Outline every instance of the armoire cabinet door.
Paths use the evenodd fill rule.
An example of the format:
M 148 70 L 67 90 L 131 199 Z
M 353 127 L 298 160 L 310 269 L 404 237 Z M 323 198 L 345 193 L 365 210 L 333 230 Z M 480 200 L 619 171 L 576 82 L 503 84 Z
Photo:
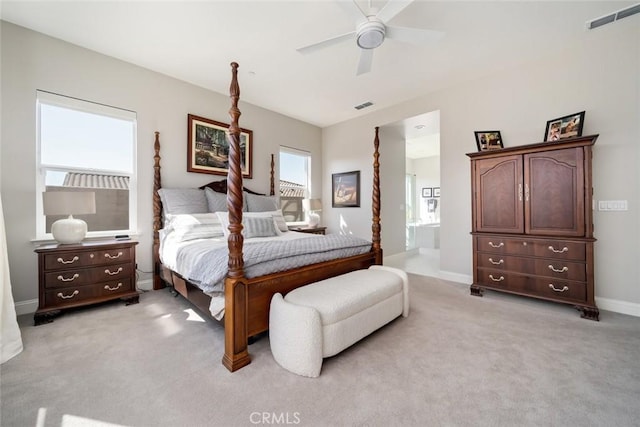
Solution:
M 474 178 L 475 186 L 474 202 L 475 210 L 475 231 L 480 232 L 505 233 L 524 233 L 523 214 L 523 171 L 521 155 L 514 155 L 495 158 L 479 159 L 475 162 Z
M 525 233 L 530 234 L 554 236 L 584 236 L 585 232 L 584 199 L 584 155 L 582 147 L 533 153 L 524 155 Z

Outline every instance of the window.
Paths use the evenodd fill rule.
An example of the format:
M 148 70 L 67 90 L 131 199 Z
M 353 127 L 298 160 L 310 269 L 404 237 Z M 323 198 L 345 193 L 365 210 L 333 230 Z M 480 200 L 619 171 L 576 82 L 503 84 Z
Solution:
M 288 223 L 301 223 L 305 222 L 305 216 L 302 204 L 302 200 L 309 197 L 310 193 L 310 173 L 311 157 L 309 152 L 286 147 L 280 147 L 279 160 L 280 201 L 280 205 L 285 219 Z
M 136 232 L 136 113 L 129 111 L 37 90 L 37 183 L 36 187 L 37 225 L 37 239 L 51 239 L 50 225 L 63 215 L 45 215 L 43 211 L 42 193 L 56 191 L 94 191 L 96 214 L 76 215 L 88 223 L 87 237 L 112 236 L 118 234 L 131 234 Z

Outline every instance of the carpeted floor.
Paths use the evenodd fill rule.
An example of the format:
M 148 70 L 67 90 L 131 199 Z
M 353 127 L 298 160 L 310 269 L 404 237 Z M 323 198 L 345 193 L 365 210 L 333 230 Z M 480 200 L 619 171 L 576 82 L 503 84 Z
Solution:
M 274 425 L 330 426 L 638 426 L 640 415 L 640 319 L 602 311 L 600 323 L 579 318 L 579 312 L 567 306 L 489 292 L 482 298 L 469 296 L 468 287 L 428 277 L 411 275 L 411 312 L 334 357 L 324 361 L 321 377 L 313 379 L 296 376 L 278 366 L 271 355 L 267 336 L 250 346 L 253 363 L 232 375 L 220 363 L 223 352 L 223 330 L 220 324 L 200 320 L 183 299 L 172 297 L 166 290 L 143 293 L 140 304 L 126 307 L 119 302 L 77 310 L 59 317 L 54 323 L 35 327 L 30 316 L 20 316 L 25 351 L 0 367 L 1 395 L 0 423 L 3 427 L 96 425 L 104 423 L 132 426 L 233 426 Z

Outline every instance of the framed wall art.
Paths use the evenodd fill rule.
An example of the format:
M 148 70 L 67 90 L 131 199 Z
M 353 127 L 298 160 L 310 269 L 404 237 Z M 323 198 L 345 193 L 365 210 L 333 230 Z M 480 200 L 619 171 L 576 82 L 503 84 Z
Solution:
M 360 171 L 349 172 L 332 174 L 332 207 L 360 207 Z
M 503 144 L 501 136 L 500 131 L 474 131 L 478 151 L 485 151 L 498 149 L 503 148 Z
M 432 197 L 432 188 L 428 187 L 426 188 L 422 188 L 422 197 L 424 198 L 428 198 Z
M 433 189 L 433 197 L 440 197 L 440 187 L 436 187 L 434 188 Z
M 188 121 L 187 172 L 193 172 L 220 175 L 227 175 L 229 167 L 229 141 L 227 136 L 230 125 L 190 114 L 188 114 Z M 252 178 L 252 156 L 253 134 L 251 130 L 241 128 L 240 139 L 241 161 L 242 177 L 247 178 Z
M 545 132 L 545 137 L 544 141 L 556 141 L 576 136 L 582 136 L 582 133 L 585 111 L 558 118 L 547 121 Z

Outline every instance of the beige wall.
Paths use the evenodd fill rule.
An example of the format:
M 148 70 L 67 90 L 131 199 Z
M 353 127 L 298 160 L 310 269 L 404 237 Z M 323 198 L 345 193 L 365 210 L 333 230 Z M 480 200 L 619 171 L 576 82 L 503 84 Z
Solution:
M 594 200 L 627 200 L 629 208 L 626 212 L 595 212 L 594 221 L 596 238 L 596 295 L 600 308 L 640 315 L 640 252 L 637 248 L 640 240 L 640 171 L 640 27 L 637 16 L 592 31 L 585 31 L 584 39 L 574 46 L 565 46 L 545 58 L 488 76 L 479 75 L 478 79 L 323 129 L 323 165 L 327 173 L 355 169 L 370 170 L 370 157 L 373 128 L 431 111 L 440 110 L 441 170 L 441 271 L 453 279 L 470 282 L 472 264 L 469 160 L 465 154 L 476 150 L 473 131 L 477 130 L 500 129 L 506 146 L 516 146 L 542 141 L 547 120 L 585 110 L 586 115 L 583 135 L 600 134 L 594 150 Z M 401 250 L 398 240 L 389 234 L 389 229 L 399 229 L 404 222 L 404 215 L 396 195 L 404 192 L 404 153 L 395 137 L 382 140 L 381 170 L 385 183 L 394 182 L 382 193 L 383 245 L 386 256 Z M 358 233 L 366 234 L 370 213 L 367 209 L 345 213 L 333 209 L 325 201 L 323 217 L 329 228 L 338 229 L 343 215 Z M 325 174 L 324 194 L 327 198 L 327 178 Z
M 164 187 L 198 186 L 223 177 L 186 172 L 187 114 L 194 114 L 228 123 L 229 97 L 90 51 L 2 21 L 1 36 L 1 88 L 2 92 L 1 171 L 2 195 L 7 233 L 8 248 L 14 299 L 18 304 L 37 299 L 37 262 L 32 241 L 35 236 L 36 121 L 35 112 L 36 89 L 40 89 L 131 110 L 137 112 L 138 222 L 140 243 L 137 248 L 138 266 L 142 271 L 151 271 L 153 159 L 154 130 L 160 131 Z M 270 153 L 278 154 L 280 144 L 312 152 L 312 160 L 313 182 L 320 182 L 322 173 L 321 156 L 321 130 L 322 129 L 240 101 L 240 126 L 254 131 L 254 152 L 253 179 L 245 181 L 246 186 L 256 191 L 269 192 Z M 245 75 L 240 63 L 240 85 Z M 319 195 L 322 189 L 317 185 L 314 190 Z M 230 80 L 230 67 L 225 66 Z

